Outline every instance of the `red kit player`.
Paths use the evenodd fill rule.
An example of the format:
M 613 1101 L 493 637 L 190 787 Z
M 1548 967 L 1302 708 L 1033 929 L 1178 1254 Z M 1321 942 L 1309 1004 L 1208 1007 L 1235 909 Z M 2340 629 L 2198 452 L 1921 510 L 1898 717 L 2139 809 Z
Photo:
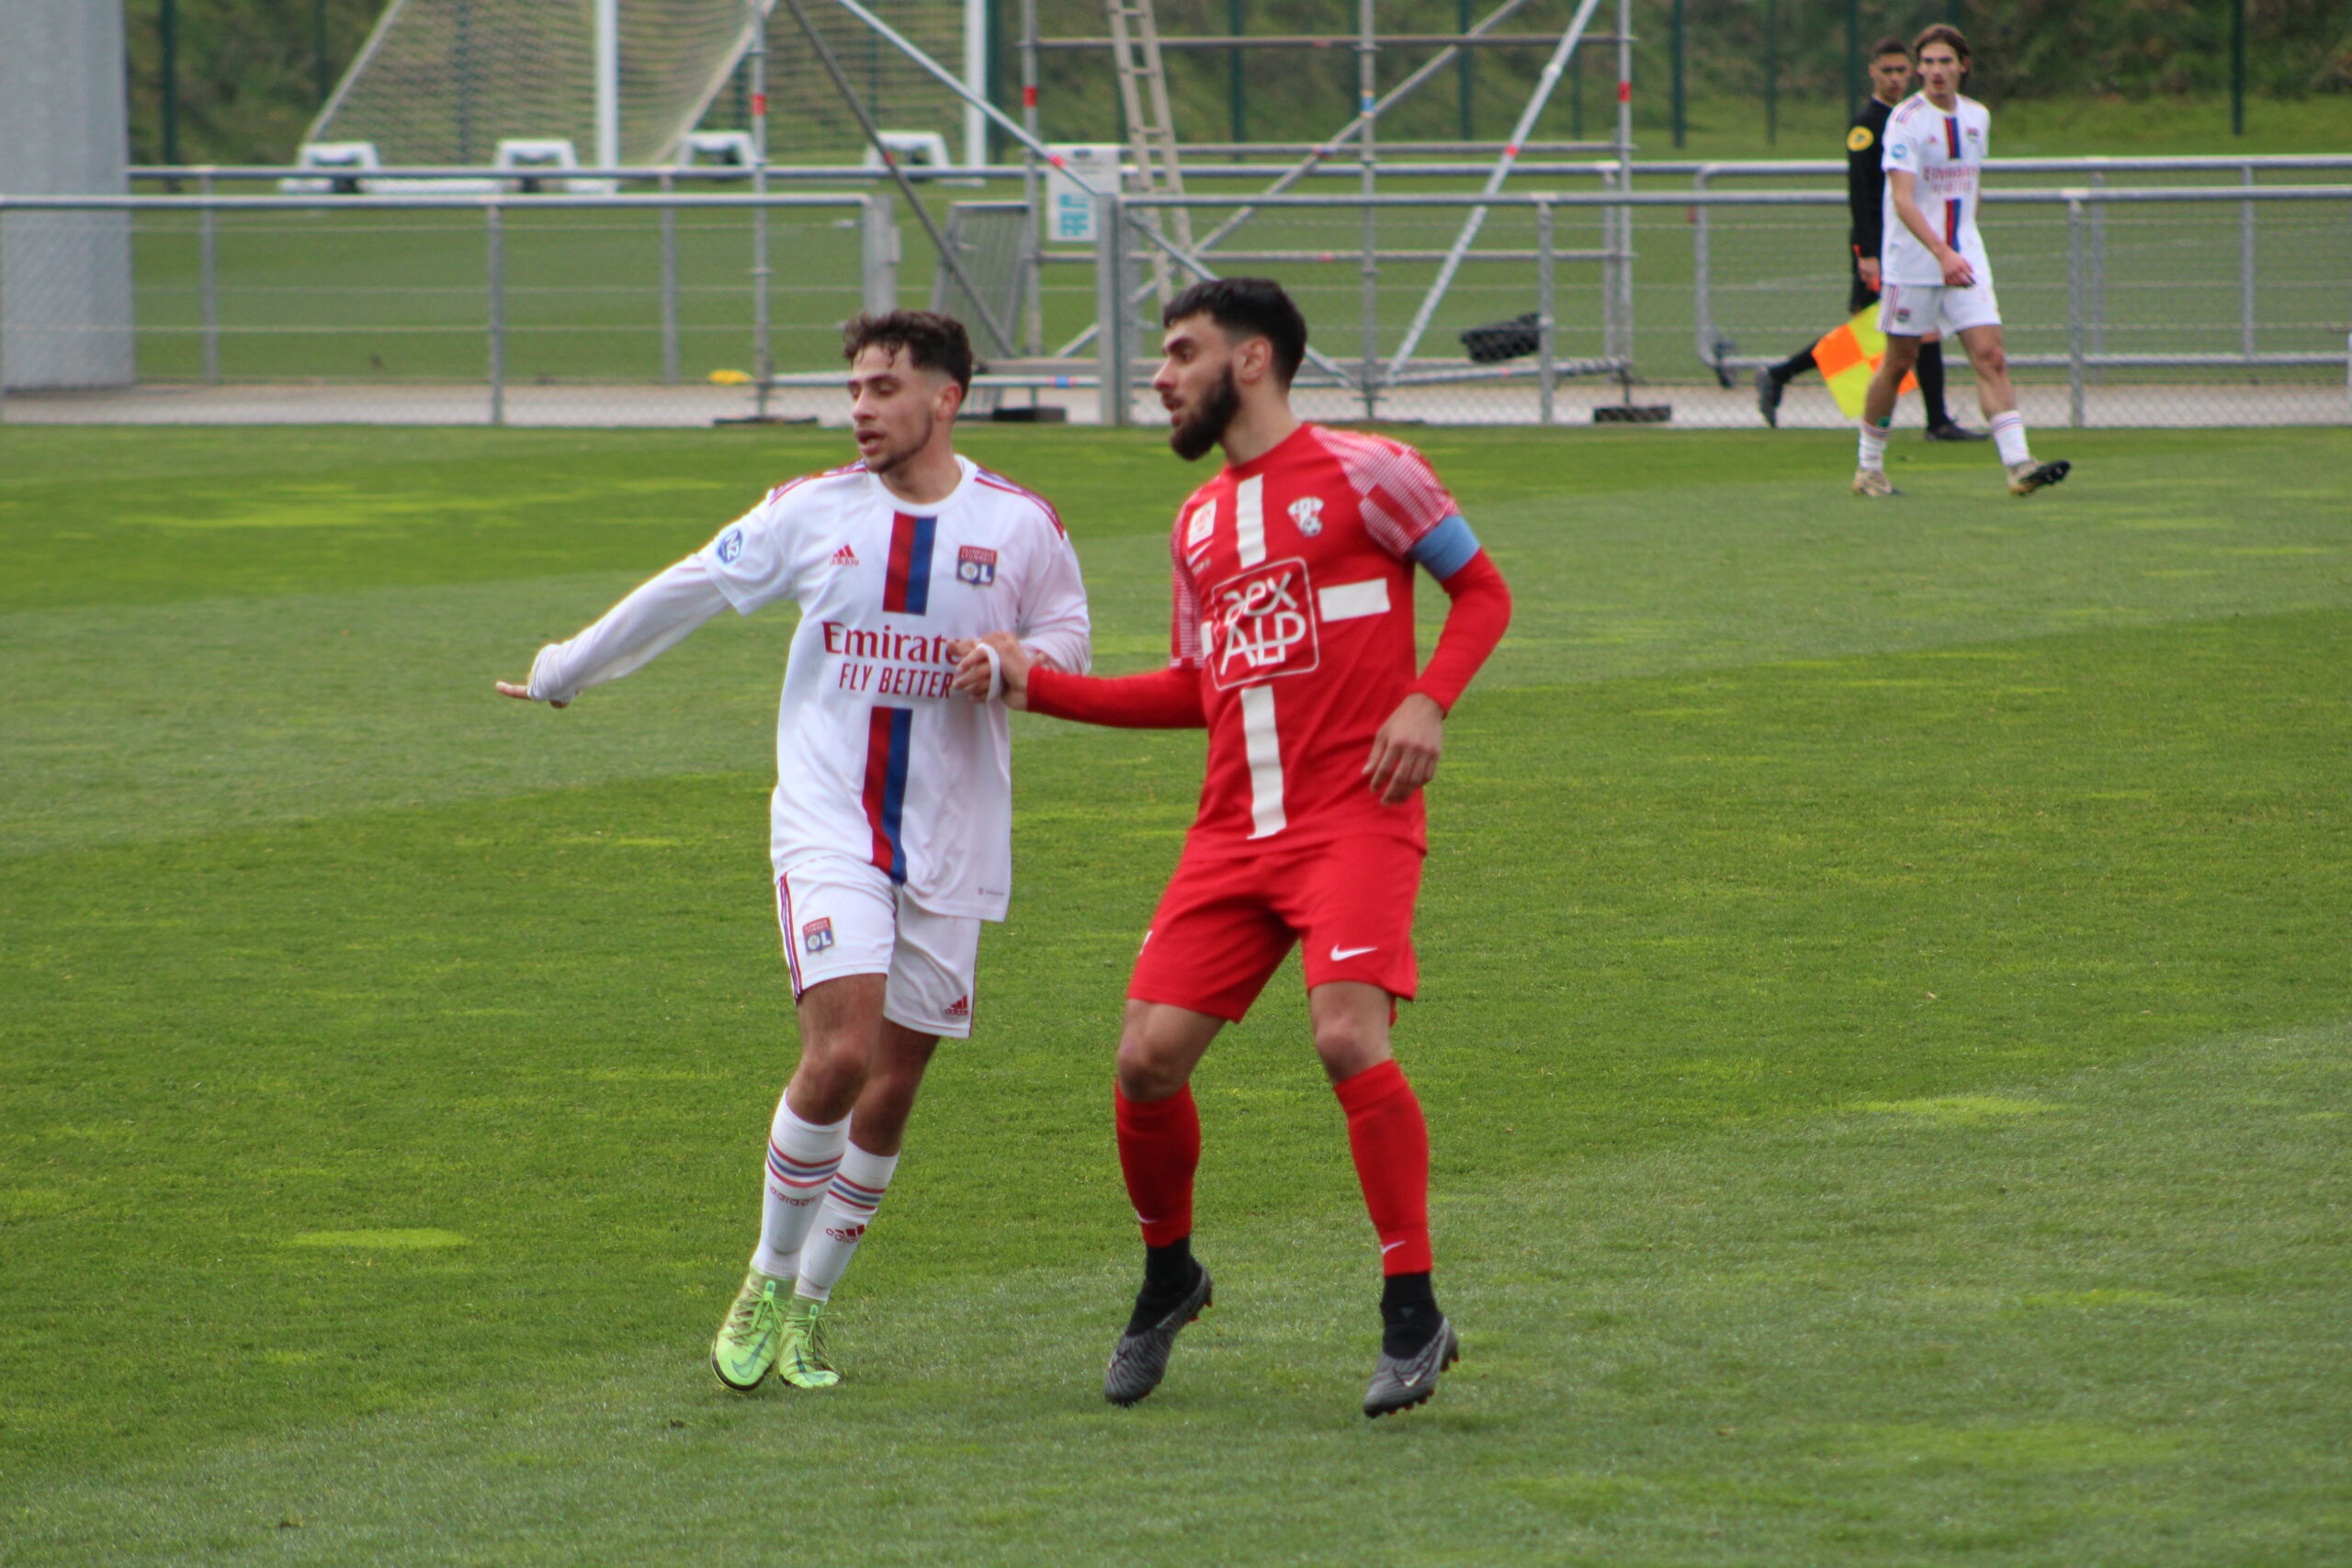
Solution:
M 1012 638 L 994 634 L 963 658 L 960 687 L 978 696 L 999 682 L 1009 704 L 1068 719 L 1129 728 L 1206 728 L 1210 742 L 1198 816 L 1136 963 L 1117 1058 L 1115 1109 L 1120 1160 L 1147 1247 L 1144 1284 L 1105 1376 L 1108 1399 L 1132 1405 L 1159 1383 L 1177 1333 L 1211 1302 L 1211 1279 L 1189 1247 L 1201 1129 L 1188 1079 L 1223 1024 L 1239 1020 L 1294 944 L 1301 942 L 1316 1047 L 1339 1097 L 1385 1273 L 1382 1355 L 1363 1407 L 1374 1417 L 1426 1401 L 1460 1344 L 1433 1296 L 1427 1208 L 1429 1139 L 1419 1102 L 1389 1048 L 1395 1000 L 1416 993 L 1411 919 L 1426 844 L 1422 788 L 1437 769 L 1444 716 L 1505 631 L 1510 592 L 1440 480 L 1414 450 L 1385 439 L 1302 423 L 1290 410 L 1289 384 L 1306 348 L 1305 321 L 1287 294 L 1269 280 L 1232 278 L 1191 287 L 1163 312 L 1165 360 L 1152 382 L 1171 416 L 1171 446 L 1189 461 L 1221 445 L 1227 463 L 1181 508 L 1173 530 L 1172 662 L 1165 671 L 1109 680 L 1035 664 Z M 1433 659 L 1418 671 L 1412 596 L 1418 562 L 1453 601 Z

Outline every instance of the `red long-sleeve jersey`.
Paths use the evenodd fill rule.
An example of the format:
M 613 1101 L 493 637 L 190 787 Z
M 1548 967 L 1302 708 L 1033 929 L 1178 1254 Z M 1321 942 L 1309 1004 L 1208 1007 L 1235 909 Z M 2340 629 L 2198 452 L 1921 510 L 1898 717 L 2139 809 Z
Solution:
M 1185 501 L 1172 530 L 1171 668 L 1157 674 L 1107 681 L 1038 669 L 1028 677 L 1032 710 L 1091 722 L 1160 728 L 1206 726 L 1210 741 L 1200 806 L 1187 853 L 1249 853 L 1374 832 L 1426 843 L 1421 796 L 1383 807 L 1369 789 L 1363 771 L 1375 734 L 1411 690 L 1422 690 L 1448 708 L 1501 635 L 1509 615 L 1508 589 L 1460 522 L 1453 525 L 1470 558 L 1431 561 L 1455 603 L 1429 672 L 1417 681 L 1413 596 L 1416 551 L 1460 510 L 1417 451 L 1377 436 L 1306 424 L 1250 463 L 1227 466 Z

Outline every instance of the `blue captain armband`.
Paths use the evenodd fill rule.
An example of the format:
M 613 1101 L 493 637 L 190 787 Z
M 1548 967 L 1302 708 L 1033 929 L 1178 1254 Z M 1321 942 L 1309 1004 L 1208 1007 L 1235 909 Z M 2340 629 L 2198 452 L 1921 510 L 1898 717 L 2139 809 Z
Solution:
M 1451 577 L 1479 552 L 1481 546 L 1464 519 L 1457 513 L 1443 520 L 1413 545 L 1408 555 L 1440 581 Z

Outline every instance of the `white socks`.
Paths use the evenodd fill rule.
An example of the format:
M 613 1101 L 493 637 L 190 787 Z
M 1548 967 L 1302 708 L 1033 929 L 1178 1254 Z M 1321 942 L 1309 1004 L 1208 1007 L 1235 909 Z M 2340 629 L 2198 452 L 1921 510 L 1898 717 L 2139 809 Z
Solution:
M 2023 422 L 2020 413 L 2013 410 L 1993 416 L 1990 422 L 1990 429 L 2001 463 L 2007 468 L 2031 460 Z
M 1882 470 L 1889 436 L 1888 425 L 1872 425 L 1866 419 L 1859 424 L 1860 439 L 1858 468 L 1864 470 Z
M 842 1163 L 847 1143 L 848 1117 L 826 1126 L 806 1122 L 792 1111 L 786 1099 L 780 1097 L 772 1126 L 766 1162 L 762 1232 L 751 1266 L 768 1276 L 789 1279 L 798 1273 L 801 1247 L 820 1208 L 820 1200 Z
M 850 1261 L 895 1172 L 899 1156 L 873 1155 L 851 1143 L 846 1148 L 818 1212 L 815 1233 L 809 1235 L 801 1252 L 796 1295 L 825 1301 Z

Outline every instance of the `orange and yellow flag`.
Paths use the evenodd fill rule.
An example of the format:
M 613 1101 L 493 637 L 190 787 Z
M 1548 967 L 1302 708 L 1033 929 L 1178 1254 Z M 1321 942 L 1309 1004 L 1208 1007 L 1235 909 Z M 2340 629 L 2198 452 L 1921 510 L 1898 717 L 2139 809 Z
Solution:
M 1871 305 L 1821 338 L 1813 351 L 1815 363 L 1846 417 L 1857 419 L 1862 414 L 1867 389 L 1885 353 L 1886 340 L 1877 324 L 1878 306 Z M 1916 376 L 1906 375 L 1899 390 L 1906 392 L 1917 389 Z

